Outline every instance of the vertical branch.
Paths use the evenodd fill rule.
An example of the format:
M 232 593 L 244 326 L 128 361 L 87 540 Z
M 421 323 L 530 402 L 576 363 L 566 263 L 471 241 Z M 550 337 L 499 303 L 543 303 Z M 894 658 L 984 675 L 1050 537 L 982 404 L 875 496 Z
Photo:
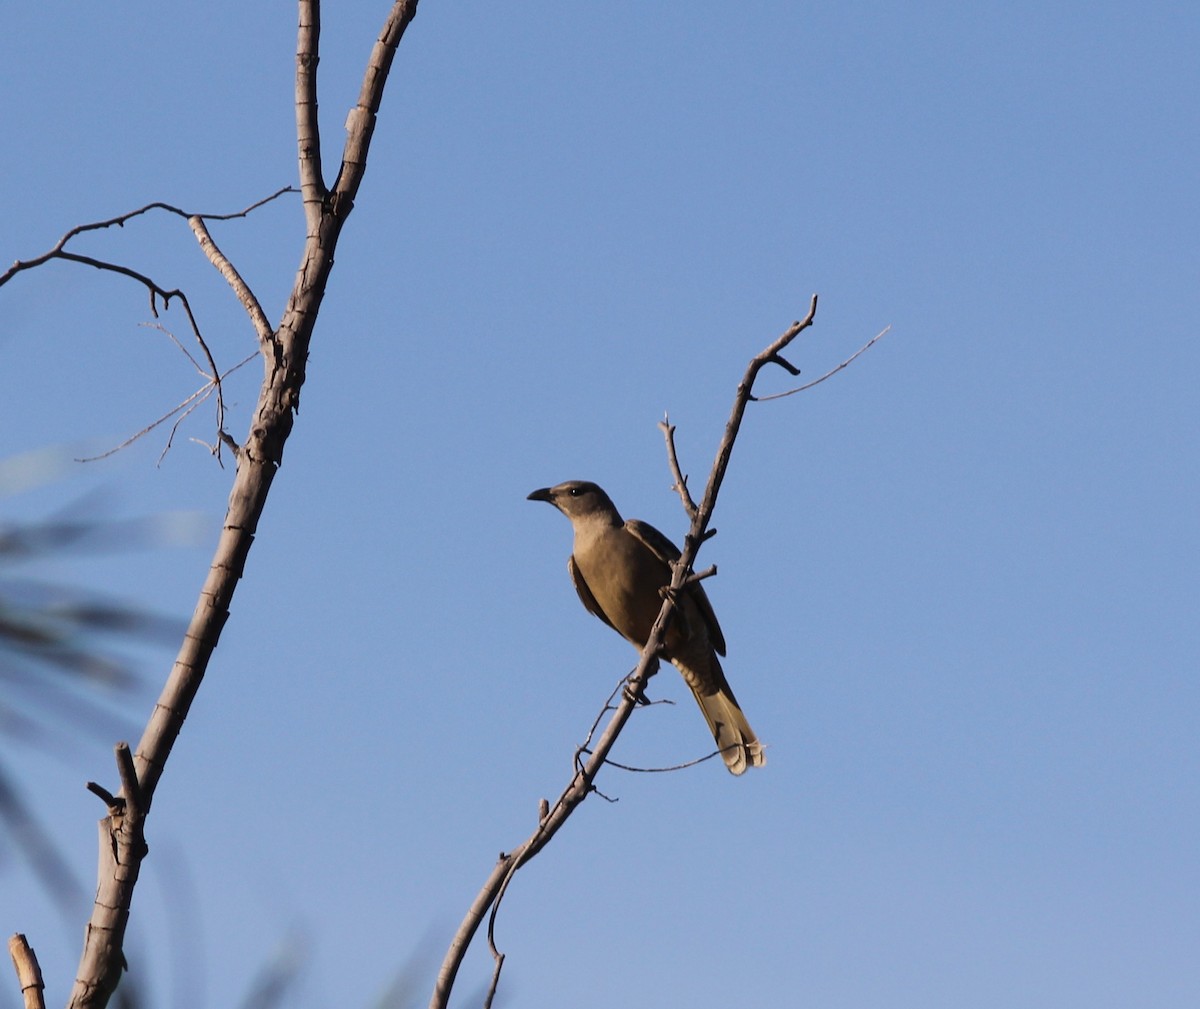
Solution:
M 44 984 L 41 971 L 34 952 L 23 934 L 18 933 L 9 938 L 8 947 L 22 991 L 25 1009 L 45 1009 L 44 994 Z
M 318 117 L 317 74 L 319 60 L 320 18 L 320 0 L 300 0 L 296 64 L 296 83 L 295 106 L 297 133 L 299 170 L 308 234 L 314 234 L 320 219 L 326 192 L 322 174 L 321 151 Z
M 237 451 L 237 467 L 224 522 L 211 564 L 177 658 L 131 761 L 121 760 L 121 774 L 126 794 L 101 823 L 101 857 L 96 898 L 69 1006 L 73 1009 L 103 1009 L 123 968 L 122 944 L 134 887 L 145 848 L 141 840 L 141 820 L 149 811 L 164 767 L 200 686 L 226 620 L 297 411 L 312 335 L 343 225 L 353 205 L 350 189 L 342 200 L 330 200 L 321 177 L 316 88 L 320 18 L 319 0 L 299 0 L 295 103 L 299 165 L 306 222 L 306 238 L 296 279 L 278 330 L 265 335 L 261 318 L 247 305 L 260 336 L 265 336 L 263 381 L 247 437 Z M 371 98 L 371 125 L 397 47 L 417 4 L 396 0 L 368 63 L 362 91 Z M 365 169 L 371 133 L 352 130 L 346 146 L 354 167 L 349 179 L 355 191 Z

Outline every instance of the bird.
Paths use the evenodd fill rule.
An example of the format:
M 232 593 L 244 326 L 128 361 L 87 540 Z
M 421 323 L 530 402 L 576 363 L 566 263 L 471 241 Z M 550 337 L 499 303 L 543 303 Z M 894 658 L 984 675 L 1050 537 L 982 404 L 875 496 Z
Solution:
M 531 492 L 526 499 L 550 503 L 572 522 L 574 536 L 573 551 L 568 560 L 568 571 L 583 606 L 639 649 L 643 649 L 662 606 L 662 590 L 672 582 L 672 562 L 679 558 L 680 550 L 660 531 L 639 519 L 624 520 L 605 491 L 594 482 L 573 480 Z M 701 708 L 727 769 L 735 775 L 766 763 L 764 749 L 739 706 L 717 657 L 727 652 L 724 637 L 703 587 L 697 581 L 683 589 L 665 639 L 664 656 L 679 670 Z

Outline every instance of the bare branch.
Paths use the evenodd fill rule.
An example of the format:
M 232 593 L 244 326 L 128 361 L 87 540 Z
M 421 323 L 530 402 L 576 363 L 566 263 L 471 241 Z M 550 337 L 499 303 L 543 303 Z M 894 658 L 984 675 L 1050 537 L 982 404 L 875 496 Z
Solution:
M 816 379 L 798 387 L 787 391 L 764 396 L 752 397 L 755 401 L 764 402 L 781 398 L 805 391 L 823 382 L 842 370 L 867 351 L 877 342 L 891 331 L 890 325 L 876 335 L 849 357 L 833 368 Z
M 212 239 L 202 218 L 198 216 L 189 217 L 188 222 L 196 236 L 203 251 L 217 270 L 221 273 L 245 308 L 258 335 L 261 344 L 265 345 L 270 341 L 273 330 L 255 295 L 232 264 Z
M 322 175 L 321 146 L 318 119 L 317 75 L 321 21 L 319 0 L 300 0 L 299 9 L 295 107 L 297 130 L 299 172 L 308 233 L 314 233 L 321 218 L 327 193 Z
M 122 795 L 125 801 L 125 814 L 132 819 L 140 822 L 144 813 L 142 793 L 137 777 L 136 771 L 128 744 L 123 741 L 116 744 L 114 748 L 119 773 L 122 784 Z
M 529 837 L 509 853 L 502 854 L 466 914 L 452 940 L 438 974 L 429 1009 L 446 1009 L 461 962 L 484 917 L 488 913 L 488 939 L 495 963 L 487 1000 L 491 1001 L 505 957 L 494 942 L 494 926 L 499 905 L 516 871 L 540 852 L 595 787 L 594 782 L 619 735 L 644 694 L 645 685 L 658 667 L 658 659 L 675 607 L 674 601 L 690 579 L 698 550 L 711 533 L 708 528 L 736 436 L 758 372 L 768 363 L 780 363 L 779 353 L 814 320 L 817 300 L 814 294 L 806 319 L 795 323 L 784 334 L 752 360 L 735 394 L 733 407 L 700 506 L 696 509 L 679 559 L 673 564 L 671 583 L 664 592 L 664 602 L 633 672 L 622 682 L 621 699 L 613 709 L 614 691 L 604 708 L 614 712 L 586 760 L 581 760 L 584 748 L 577 750 L 574 776 Z
M 103 800 L 111 812 L 118 811 L 123 808 L 123 804 L 124 800 L 117 796 L 115 796 L 105 788 L 96 782 L 88 781 L 86 785 L 87 790 L 91 792 Z
M 15 262 L 0 279 L 0 287 L 17 274 L 56 259 L 79 264 L 133 279 L 148 290 L 151 315 L 158 319 L 158 301 L 169 310 L 171 299 L 177 299 L 183 307 L 193 334 L 208 364 L 206 375 L 210 383 L 202 391 L 202 401 L 215 391 L 217 437 L 212 451 L 220 463 L 220 447 L 228 442 L 224 430 L 225 410 L 221 373 L 205 340 L 186 294 L 178 288 L 168 289 L 146 274 L 125 265 L 69 251 L 65 247 L 73 238 L 88 232 L 124 226 L 128 221 L 155 210 L 184 217 L 192 228 L 208 258 L 225 277 L 247 310 L 263 345 L 270 339 L 271 328 L 254 295 L 212 239 L 204 222 L 208 220 L 230 220 L 243 217 L 286 193 L 296 191 L 291 187 L 285 187 L 239 211 L 223 214 L 190 214 L 170 204 L 156 202 L 107 220 L 76 226 L 63 235 L 51 250 L 31 260 Z M 186 408 L 185 417 L 196 407 L 190 405 L 193 396 L 121 445 L 118 450 Z M 184 350 L 194 365 L 196 360 Z M 110 452 L 94 458 L 104 458 Z
M 9 939 L 8 947 L 22 991 L 25 1009 L 45 1009 L 43 976 L 34 951 L 23 934 L 17 932 Z
M 658 423 L 659 428 L 663 431 L 668 455 L 668 462 L 674 481 L 673 488 L 678 492 L 686 513 L 690 519 L 694 518 L 696 511 L 696 506 L 687 487 L 687 476 L 682 473 L 677 454 L 674 439 L 675 427 L 669 423 L 669 418 L 664 415 L 664 420 Z
M 289 185 L 282 187 L 275 192 L 250 204 L 241 210 L 235 212 L 222 214 L 212 213 L 191 213 L 173 208 L 168 208 L 185 218 L 198 217 L 206 221 L 227 221 L 244 218 L 254 211 L 286 194 L 297 193 L 295 187 Z
M 225 409 L 221 384 L 221 376 L 211 352 L 202 334 L 186 294 L 180 289 L 167 290 L 148 276 L 128 267 L 60 250 L 55 257 L 126 276 L 143 284 L 149 291 L 151 313 L 158 319 L 156 300 L 161 298 L 165 309 L 173 298 L 177 299 L 183 307 L 193 334 L 207 361 L 210 369 L 208 376 L 216 394 L 217 403 L 216 420 L 218 431 L 223 430 Z M 154 428 L 164 417 L 147 429 Z
M 258 200 L 237 212 L 220 214 L 214 213 L 197 213 L 186 211 L 172 205 L 158 201 L 110 219 L 76 226 L 67 231 L 49 251 L 33 259 L 24 261 L 18 260 L 0 277 L 0 287 L 18 273 L 44 264 L 55 258 L 72 258 L 61 254 L 69 242 L 79 235 L 94 231 L 123 226 L 132 219 L 156 210 L 160 210 L 187 219 L 195 216 L 205 220 L 226 221 L 245 217 L 255 210 L 285 194 L 296 192 L 293 187 L 287 186 L 264 198 Z
M 334 213 L 347 213 L 352 205 L 363 177 L 370 144 L 385 85 L 397 47 L 408 25 L 416 15 L 418 0 L 395 0 L 387 16 L 371 52 L 356 105 L 350 110 L 346 122 L 347 137 L 340 169 L 333 187 L 332 201 Z
M 705 755 L 683 763 L 661 767 L 639 767 L 625 764 L 609 759 L 605 762 L 608 766 L 634 773 L 664 773 L 688 769 L 720 756 L 723 750 L 715 750 Z

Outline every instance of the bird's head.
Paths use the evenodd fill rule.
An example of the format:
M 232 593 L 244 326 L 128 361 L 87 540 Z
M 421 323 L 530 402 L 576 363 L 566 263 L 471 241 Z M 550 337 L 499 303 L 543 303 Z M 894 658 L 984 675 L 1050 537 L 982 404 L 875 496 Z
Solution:
M 544 501 L 553 505 L 574 522 L 578 520 L 601 519 L 615 525 L 620 525 L 622 520 L 611 500 L 601 487 L 591 481 L 568 481 L 552 487 L 536 490 L 528 495 L 528 500 Z

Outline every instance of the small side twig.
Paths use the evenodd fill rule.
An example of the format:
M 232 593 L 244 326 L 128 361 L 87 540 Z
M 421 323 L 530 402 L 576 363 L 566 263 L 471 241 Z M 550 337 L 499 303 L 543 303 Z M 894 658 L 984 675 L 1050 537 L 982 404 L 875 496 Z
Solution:
M 657 424 L 664 435 L 668 458 L 668 464 L 674 479 L 673 489 L 679 494 L 685 511 L 690 519 L 694 519 L 697 510 L 687 486 L 688 477 L 682 472 L 679 461 L 674 440 L 675 426 L 670 424 L 668 416 L 664 415 L 664 419 Z
M 123 811 L 124 805 L 124 799 L 114 795 L 97 782 L 89 781 L 86 785 L 87 790 L 101 799 L 106 805 L 110 812 L 119 812 Z
M 181 422 L 210 397 L 217 387 L 210 377 L 205 385 L 190 395 L 170 410 L 117 445 L 97 455 L 77 458 L 76 462 L 92 462 L 106 458 L 127 447 L 176 416 L 176 420 L 158 461 L 160 463 L 172 446 L 176 432 Z M 259 352 L 255 351 L 219 375 L 223 382 L 228 376 L 259 356 Z M 239 447 L 236 441 L 222 429 L 219 433 L 220 441 L 236 453 Z M 218 454 L 210 448 L 214 455 Z
M 634 773 L 664 773 L 682 770 L 697 766 L 721 755 L 722 750 L 715 750 L 703 756 L 683 763 L 660 767 L 641 767 L 625 764 L 609 759 L 606 762 L 608 766 Z
M 764 402 L 781 398 L 808 390 L 825 381 L 847 367 L 892 330 L 890 324 L 873 337 L 853 354 L 819 377 L 798 387 L 783 392 L 751 398 L 759 402 Z
M 9 939 L 8 947 L 22 991 L 25 1009 L 45 1009 L 43 976 L 34 951 L 28 942 L 24 934 L 16 933 Z
M 74 254 L 64 254 L 65 247 L 73 239 L 81 234 L 116 227 L 122 227 L 131 220 L 157 210 L 187 219 L 195 217 L 211 221 L 226 221 L 245 217 L 258 208 L 277 199 L 285 194 L 297 192 L 293 186 L 285 186 L 268 196 L 258 200 L 239 211 L 223 214 L 190 212 L 160 201 L 156 201 L 134 210 L 109 219 L 78 225 L 68 230 L 48 252 L 29 260 L 17 260 L 0 278 L 0 287 L 22 271 L 40 266 L 56 258 L 72 259 Z M 77 260 L 89 265 L 96 265 L 83 257 Z

